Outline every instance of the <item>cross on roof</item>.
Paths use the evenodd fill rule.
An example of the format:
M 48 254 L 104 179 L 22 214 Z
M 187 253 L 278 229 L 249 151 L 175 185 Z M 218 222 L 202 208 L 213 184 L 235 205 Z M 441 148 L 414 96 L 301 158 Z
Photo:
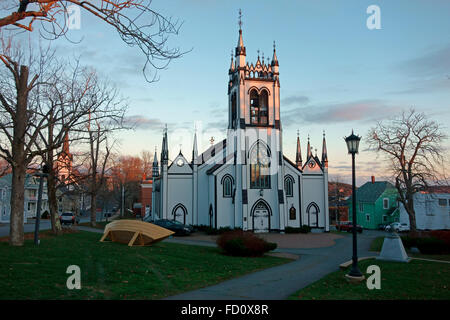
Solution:
M 241 30 L 242 24 L 242 13 L 240 8 L 239 10 L 239 18 L 238 23 L 240 31 Z

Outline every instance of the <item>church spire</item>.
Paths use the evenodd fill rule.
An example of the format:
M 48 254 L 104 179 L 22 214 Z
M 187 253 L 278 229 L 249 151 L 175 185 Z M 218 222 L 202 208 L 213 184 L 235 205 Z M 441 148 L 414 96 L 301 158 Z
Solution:
M 64 155 L 70 155 L 69 146 L 69 142 L 68 131 L 66 131 L 64 138 L 63 146 L 63 150 L 62 150 Z
M 159 176 L 159 165 L 157 157 L 157 150 L 155 146 L 154 161 L 153 159 L 152 172 L 152 176 L 155 177 Z
M 310 138 L 308 133 L 308 137 L 307 150 L 307 161 L 312 155 L 312 153 L 310 143 Z
M 278 61 L 276 53 L 276 45 L 274 40 L 273 45 L 273 56 L 272 60 L 271 65 L 274 71 L 274 73 L 278 73 L 279 62 Z
M 242 13 L 240 9 L 239 12 L 239 23 L 238 21 L 239 27 L 239 38 L 237 46 L 235 52 L 237 67 L 245 67 L 245 62 L 246 50 L 243 42 L 242 31 Z
M 197 164 L 198 152 L 197 142 L 196 129 L 194 135 L 193 150 L 192 163 L 195 164 Z
M 322 155 L 322 164 L 326 167 L 328 167 L 328 162 L 327 151 L 325 135 L 325 131 L 323 131 L 323 138 Z
M 163 139 L 161 155 L 161 158 L 162 164 L 167 164 L 168 162 L 168 153 L 167 128 L 167 123 L 164 130 Z
M 235 68 L 234 63 L 233 51 L 231 49 L 231 62 L 229 71 L 230 75 L 233 71 L 234 73 Z
M 299 135 L 299 131 L 297 129 L 297 141 L 296 158 L 296 164 L 297 168 L 301 169 L 302 165 L 302 159 L 300 143 Z

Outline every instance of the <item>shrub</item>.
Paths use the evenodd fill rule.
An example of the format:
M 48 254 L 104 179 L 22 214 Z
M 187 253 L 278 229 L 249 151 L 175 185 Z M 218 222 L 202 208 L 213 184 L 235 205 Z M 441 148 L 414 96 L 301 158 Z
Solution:
M 46 219 L 49 218 L 49 212 L 48 211 L 44 211 L 44 212 L 41 216 L 42 219 Z
M 285 227 L 285 233 L 299 233 L 301 232 L 301 228 L 295 227 Z
M 445 254 L 450 253 L 450 247 L 445 241 L 432 237 L 428 237 L 430 238 L 418 238 L 417 241 L 417 246 L 421 253 L 426 254 Z
M 300 227 L 300 232 L 303 233 L 309 233 L 311 231 L 311 227 L 307 225 L 302 225 L 301 229 Z
M 258 237 L 249 231 L 234 230 L 232 231 L 228 231 L 223 233 L 216 241 L 219 247 L 224 250 L 225 253 L 234 256 L 262 256 L 266 252 L 276 249 L 277 245 L 276 243 L 270 243 L 261 238 Z

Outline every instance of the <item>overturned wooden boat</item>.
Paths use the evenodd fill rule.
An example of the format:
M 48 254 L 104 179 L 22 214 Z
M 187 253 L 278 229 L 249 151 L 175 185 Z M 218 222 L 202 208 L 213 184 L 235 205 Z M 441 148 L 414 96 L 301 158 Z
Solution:
M 127 220 L 123 219 L 121 220 L 116 220 L 110 223 L 105 226 L 104 233 L 99 242 L 102 242 L 108 239 L 114 242 L 124 243 L 130 246 L 142 246 L 149 245 L 162 240 L 174 234 L 174 232 L 151 223 L 135 220 Z

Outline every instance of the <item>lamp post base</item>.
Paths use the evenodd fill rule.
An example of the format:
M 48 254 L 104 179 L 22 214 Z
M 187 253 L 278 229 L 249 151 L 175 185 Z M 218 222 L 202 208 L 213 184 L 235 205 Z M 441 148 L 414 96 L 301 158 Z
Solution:
M 358 276 L 352 276 L 348 274 L 346 274 L 345 277 L 346 278 L 348 282 L 353 283 L 357 283 L 361 282 L 365 279 L 364 275 Z

